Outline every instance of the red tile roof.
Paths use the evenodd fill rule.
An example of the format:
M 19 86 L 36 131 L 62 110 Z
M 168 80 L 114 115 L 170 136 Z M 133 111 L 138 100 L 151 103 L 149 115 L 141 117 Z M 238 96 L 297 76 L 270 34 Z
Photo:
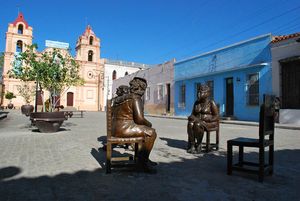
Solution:
M 86 28 L 86 29 L 82 35 L 82 36 L 95 35 L 90 25 L 89 24 Z
M 13 24 L 15 27 L 18 22 L 23 22 L 25 24 L 26 28 L 28 28 L 28 24 L 24 18 L 22 13 L 20 11 L 17 18 L 13 23 Z
M 274 43 L 285 40 L 293 38 L 300 36 L 300 32 L 296 33 L 295 33 L 287 35 L 273 36 L 272 39 L 272 43 Z

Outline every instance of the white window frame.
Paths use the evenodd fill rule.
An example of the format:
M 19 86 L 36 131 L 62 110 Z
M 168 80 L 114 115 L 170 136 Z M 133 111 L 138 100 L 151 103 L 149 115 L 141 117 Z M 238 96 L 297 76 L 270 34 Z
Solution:
M 145 100 L 148 101 L 150 100 L 150 91 L 151 93 L 150 87 L 147 87 L 145 93 Z
M 164 85 L 161 83 L 157 85 L 157 100 L 163 100 L 164 94 Z M 160 88 L 161 90 L 161 95 L 160 92 Z

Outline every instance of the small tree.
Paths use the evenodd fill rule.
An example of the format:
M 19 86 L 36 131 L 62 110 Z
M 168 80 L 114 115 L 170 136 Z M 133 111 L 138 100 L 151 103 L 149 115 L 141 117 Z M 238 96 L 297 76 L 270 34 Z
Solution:
M 28 82 L 22 81 L 22 84 L 19 86 L 17 88 L 20 96 L 22 96 L 26 104 L 28 104 L 32 101 L 35 94 L 35 87 L 30 85 L 30 83 Z
M 18 55 L 17 55 L 13 64 L 14 68 L 8 72 L 9 76 L 26 82 L 31 81 L 36 81 L 40 88 L 49 91 L 50 95 L 49 99 L 50 101 L 50 112 L 54 109 L 59 99 L 55 99 L 55 96 L 62 95 L 66 92 L 69 87 L 74 86 L 82 85 L 84 81 L 79 74 L 80 67 L 76 60 L 70 56 L 69 52 L 63 53 L 58 49 L 52 49 L 49 51 L 42 52 L 39 56 L 36 51 L 38 45 L 34 44 L 27 47 L 26 51 L 22 52 Z M 43 104 L 47 98 L 43 97 Z M 45 103 L 44 106 L 44 111 L 46 111 L 45 108 Z
M 5 98 L 9 100 L 11 104 L 11 100 L 14 98 L 16 98 L 16 97 L 13 92 L 11 92 L 7 91 L 5 94 Z

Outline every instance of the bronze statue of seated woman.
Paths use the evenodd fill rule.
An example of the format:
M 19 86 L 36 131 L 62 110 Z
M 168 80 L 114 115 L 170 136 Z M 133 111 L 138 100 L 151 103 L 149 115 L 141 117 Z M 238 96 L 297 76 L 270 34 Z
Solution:
M 218 108 L 216 104 L 213 100 L 211 100 L 208 98 L 210 94 L 210 89 L 207 84 L 202 84 L 199 88 L 198 92 L 197 93 L 197 99 L 194 104 L 192 113 L 191 114 L 188 118 L 187 132 L 188 134 L 188 145 L 187 152 L 190 153 L 199 153 L 201 152 L 202 146 L 201 146 L 204 133 L 208 128 L 212 128 L 218 126 L 217 124 L 218 116 Z

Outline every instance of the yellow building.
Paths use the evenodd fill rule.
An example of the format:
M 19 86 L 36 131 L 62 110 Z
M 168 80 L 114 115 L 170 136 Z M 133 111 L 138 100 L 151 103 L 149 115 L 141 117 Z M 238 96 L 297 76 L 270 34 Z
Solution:
M 64 94 L 61 94 L 60 100 L 60 104 L 66 106 L 74 107 L 77 109 L 95 111 L 104 109 L 103 103 L 105 102 L 103 97 L 104 83 L 103 81 L 104 77 L 104 59 L 100 59 L 100 40 L 92 30 L 90 26 L 88 26 L 84 32 L 78 39 L 76 46 L 76 54 L 75 58 L 81 66 L 81 77 L 85 79 L 85 84 L 82 86 L 69 88 Z M 14 60 L 15 56 L 18 52 L 22 52 L 26 50 L 26 45 L 32 45 L 33 31 L 32 27 L 28 25 L 22 13 L 19 13 L 17 19 L 13 22 L 9 24 L 6 34 L 6 44 L 4 56 L 3 79 L 4 91 L 10 91 L 17 95 L 17 98 L 12 101 L 15 107 L 18 108 L 22 105 L 25 104 L 21 96 L 18 96 L 17 87 L 20 85 L 20 80 L 9 78 L 7 75 L 8 70 L 12 69 L 12 63 Z M 4 99 L 3 102 L 3 106 L 8 105 L 8 100 Z M 41 104 L 40 97 L 37 103 Z M 30 103 L 34 105 L 34 102 Z

